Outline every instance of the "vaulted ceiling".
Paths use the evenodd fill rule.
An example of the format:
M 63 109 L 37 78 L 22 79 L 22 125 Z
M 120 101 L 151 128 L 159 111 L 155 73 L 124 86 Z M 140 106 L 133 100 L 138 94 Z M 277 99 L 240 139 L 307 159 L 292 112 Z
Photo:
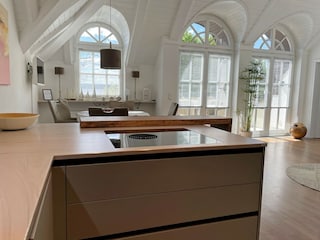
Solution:
M 126 64 L 132 66 L 144 64 L 151 64 L 155 62 L 163 38 L 175 41 L 179 40 L 185 28 L 195 17 L 203 15 L 211 15 L 223 21 L 229 28 L 235 42 L 245 45 L 250 45 L 262 33 L 274 26 L 285 28 L 294 40 L 296 48 L 306 49 L 311 48 L 319 41 L 320 25 L 320 6 L 317 0 L 113 0 L 111 4 L 112 8 L 112 26 L 118 30 L 124 42 L 126 58 Z M 110 0 L 13 0 L 14 4 L 16 22 L 19 33 L 19 37 L 22 50 L 29 56 L 39 55 L 46 61 L 62 47 L 66 47 L 70 41 L 76 35 L 83 25 L 92 22 L 99 22 L 110 23 Z

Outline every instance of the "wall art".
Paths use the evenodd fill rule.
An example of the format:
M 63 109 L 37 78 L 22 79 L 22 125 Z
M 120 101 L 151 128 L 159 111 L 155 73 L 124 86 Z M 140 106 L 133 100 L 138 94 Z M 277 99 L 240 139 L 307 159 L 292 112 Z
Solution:
M 8 33 L 8 14 L 6 9 L 0 4 L 0 84 L 3 85 L 9 85 L 10 83 L 10 75 L 9 56 Z

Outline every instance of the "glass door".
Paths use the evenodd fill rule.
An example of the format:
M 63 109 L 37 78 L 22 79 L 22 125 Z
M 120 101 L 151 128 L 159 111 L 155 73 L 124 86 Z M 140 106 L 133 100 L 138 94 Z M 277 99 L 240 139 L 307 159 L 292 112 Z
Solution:
M 260 85 L 258 89 L 258 101 L 254 113 L 254 121 L 253 126 L 254 136 L 270 136 L 287 134 L 290 121 L 289 116 L 291 97 L 290 99 L 291 87 L 292 61 L 285 59 L 266 59 L 260 59 L 264 64 L 266 75 L 266 79 Z

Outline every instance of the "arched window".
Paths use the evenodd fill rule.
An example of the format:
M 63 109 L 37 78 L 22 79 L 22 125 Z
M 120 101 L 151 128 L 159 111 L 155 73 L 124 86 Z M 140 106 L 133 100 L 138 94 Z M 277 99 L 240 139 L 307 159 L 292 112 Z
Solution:
M 121 49 L 121 43 L 116 34 L 109 29 L 99 25 L 91 26 L 82 31 L 78 40 L 79 52 L 79 89 L 84 95 L 88 94 L 91 96 L 95 95 L 98 97 L 108 97 L 121 96 L 123 95 L 122 91 L 123 87 L 121 70 L 108 70 L 100 68 L 100 49 L 105 48 L 109 48 L 111 42 L 113 48 Z
M 254 131 L 255 136 L 277 135 L 286 133 L 290 123 L 291 89 L 292 81 L 293 63 L 294 55 L 293 46 L 288 36 L 284 32 L 277 29 L 270 29 L 257 38 L 253 45 L 254 53 L 254 58 L 261 60 L 264 64 L 266 71 L 266 80 L 260 84 L 259 91 L 259 101 L 254 113 L 253 126 L 252 130 Z
M 79 41 L 83 43 L 105 44 L 109 44 L 111 42 L 113 45 L 118 44 L 119 46 L 119 42 L 116 36 L 109 30 L 103 27 L 97 26 L 93 27 L 91 27 L 85 30 L 81 35 Z
M 292 51 L 291 45 L 288 38 L 285 34 L 280 31 L 276 29 L 271 29 L 261 35 L 255 42 L 253 47 L 254 49 L 267 50 L 272 50 L 290 52 Z
M 223 24 L 217 21 L 209 20 L 202 20 L 191 23 L 182 35 L 181 42 L 183 49 L 180 54 L 179 98 L 179 115 L 211 115 L 226 116 L 230 114 L 230 91 L 231 67 L 232 51 L 230 37 Z
M 228 35 L 222 26 L 215 22 L 209 21 L 199 21 L 193 23 L 187 28 L 182 37 L 182 42 L 187 43 L 201 44 L 205 45 L 216 46 L 229 46 L 230 42 L 228 38 Z

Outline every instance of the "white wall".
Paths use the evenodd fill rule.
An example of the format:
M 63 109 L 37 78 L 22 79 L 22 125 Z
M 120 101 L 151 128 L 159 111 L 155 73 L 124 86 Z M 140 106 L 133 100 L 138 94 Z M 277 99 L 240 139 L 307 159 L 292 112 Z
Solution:
M 143 98 L 143 89 L 146 88 L 150 89 L 151 93 L 150 100 L 152 100 L 156 99 L 157 93 L 156 86 L 155 88 L 155 83 L 154 66 L 152 65 L 141 65 L 138 67 L 133 68 L 129 68 L 127 69 L 126 80 L 126 89 L 129 90 L 128 95 L 128 99 L 131 100 L 135 100 L 134 86 L 136 80 L 136 96 L 137 100 L 142 100 Z M 131 75 L 131 71 L 139 71 L 140 73 L 140 77 L 135 80 Z
M 44 74 L 45 84 L 42 86 L 38 86 L 38 91 L 37 95 L 39 100 L 42 100 L 43 96 L 42 95 L 42 89 L 52 89 L 53 99 L 58 99 L 59 95 L 59 75 L 55 75 L 54 70 L 55 67 L 64 67 L 64 74 L 60 75 L 61 87 L 61 92 L 62 98 L 70 97 L 73 92 L 76 96 L 71 97 L 78 97 L 78 92 L 76 92 L 76 87 L 74 67 L 70 62 L 64 60 L 64 52 L 62 47 L 56 53 L 50 60 L 44 62 Z M 37 66 L 34 60 L 34 68 Z
M 9 45 L 10 71 L 10 75 L 11 85 L 0 85 L 0 112 L 30 112 L 35 111 L 32 106 L 32 85 L 31 81 L 27 79 L 26 70 L 26 61 L 19 44 L 17 29 L 14 15 L 13 6 L 12 0 L 0 0 L 0 2 L 4 8 L 8 11 Z
M 303 118 L 308 129 L 307 137 L 316 138 L 320 138 L 320 129 L 319 125 L 320 109 L 320 78 L 319 73 L 320 75 L 319 67 L 317 70 L 316 66 L 320 61 L 320 46 L 315 46 L 310 54 L 309 61 L 307 67 L 307 79 L 302 79 L 304 84 L 305 92 L 305 97 L 303 103 L 301 106 L 303 112 L 301 111 L 302 118 Z

